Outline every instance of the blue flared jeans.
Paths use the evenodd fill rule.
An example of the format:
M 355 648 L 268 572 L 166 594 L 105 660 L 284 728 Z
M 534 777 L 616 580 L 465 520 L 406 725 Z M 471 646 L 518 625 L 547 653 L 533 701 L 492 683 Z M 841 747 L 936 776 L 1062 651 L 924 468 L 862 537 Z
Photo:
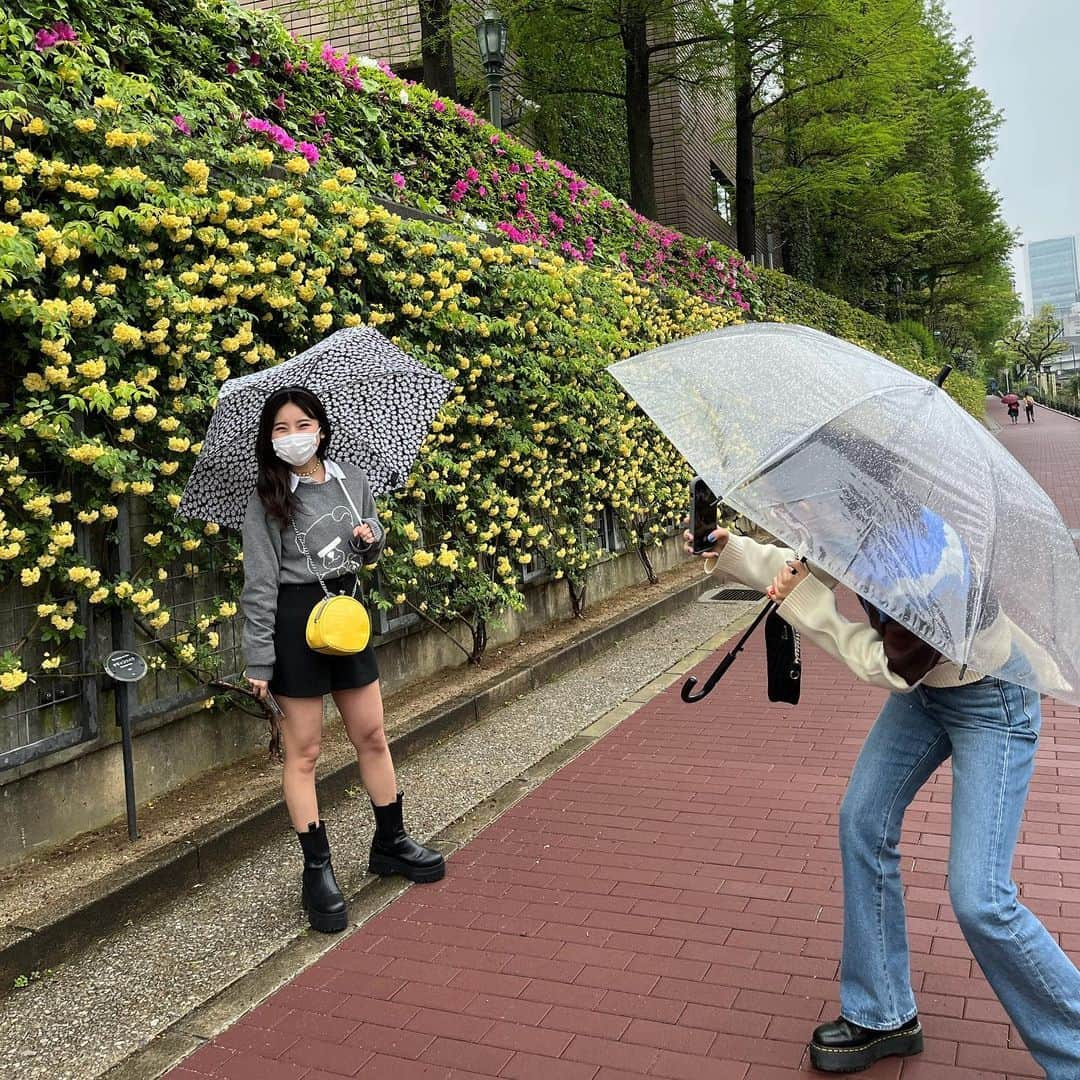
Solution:
M 951 757 L 953 774 L 948 884 L 953 910 L 972 953 L 1036 1061 L 1046 1070 L 1048 1080 L 1080 1080 L 1080 972 L 1036 916 L 1021 903 L 1010 871 L 1036 755 L 1041 718 L 1039 697 L 1032 691 L 990 677 L 970 685 L 945 689 L 920 688 L 890 697 L 864 743 L 840 810 L 840 838 L 844 886 L 844 933 L 841 978 L 841 1014 L 868 1029 L 890 1029 L 910 1020 L 918 1011 L 912 989 L 898 846 L 904 813 L 917 792 L 944 761 Z

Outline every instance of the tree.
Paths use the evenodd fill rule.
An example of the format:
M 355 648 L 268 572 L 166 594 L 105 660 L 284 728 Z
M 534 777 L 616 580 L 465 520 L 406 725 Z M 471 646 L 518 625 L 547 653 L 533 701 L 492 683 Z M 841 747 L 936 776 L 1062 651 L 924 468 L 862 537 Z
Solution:
M 1046 362 L 1056 356 L 1068 351 L 1069 347 L 1065 342 L 1063 325 L 1055 316 L 1052 307 L 1046 305 L 1035 317 L 1015 320 L 1001 340 L 1005 356 L 1026 373 L 1038 375 Z
M 515 39 L 526 54 L 555 58 L 555 63 L 535 64 L 524 72 L 530 98 L 585 97 L 618 102 L 622 109 L 629 176 L 629 202 L 636 210 L 648 217 L 657 217 L 651 99 L 654 89 L 675 79 L 684 84 L 700 84 L 726 32 L 719 10 L 705 0 L 519 0 L 508 9 Z M 592 51 L 615 66 L 584 62 L 573 53 Z
M 850 30 L 868 54 L 874 49 L 874 36 L 894 25 L 892 52 L 879 54 L 861 78 L 825 82 L 829 68 L 811 53 L 795 51 L 789 58 L 787 72 L 806 88 L 764 119 L 759 129 L 760 205 L 769 218 L 781 224 L 786 267 L 799 277 L 878 314 L 895 319 L 913 318 L 928 327 L 954 359 L 982 354 L 999 338 L 1019 310 L 1007 262 L 1015 238 L 1001 216 L 998 195 L 988 187 L 981 168 L 992 153 L 999 117 L 986 95 L 970 84 L 972 61 L 969 44 L 956 42 L 948 20 L 935 2 L 895 8 L 876 12 L 890 22 L 857 24 Z

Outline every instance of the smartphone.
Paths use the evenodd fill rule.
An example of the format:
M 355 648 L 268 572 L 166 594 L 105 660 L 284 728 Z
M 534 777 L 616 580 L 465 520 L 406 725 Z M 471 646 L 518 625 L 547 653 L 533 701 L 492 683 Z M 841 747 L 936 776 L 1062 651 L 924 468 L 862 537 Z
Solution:
M 696 475 L 690 486 L 691 501 L 690 528 L 693 539 L 693 552 L 701 553 L 709 550 L 713 547 L 708 538 L 718 525 L 718 513 L 717 498 L 702 477 Z

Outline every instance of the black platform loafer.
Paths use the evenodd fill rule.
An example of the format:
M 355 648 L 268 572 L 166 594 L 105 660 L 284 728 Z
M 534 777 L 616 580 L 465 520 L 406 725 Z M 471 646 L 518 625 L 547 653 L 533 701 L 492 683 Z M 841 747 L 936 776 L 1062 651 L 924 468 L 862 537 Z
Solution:
M 905 1057 L 921 1053 L 923 1049 L 923 1038 L 921 1025 L 917 1016 L 900 1027 L 888 1030 L 877 1030 L 865 1028 L 841 1017 L 837 1021 L 819 1026 L 814 1032 L 809 1046 L 811 1065 L 819 1071 L 833 1073 L 847 1073 L 865 1070 L 881 1059 L 893 1056 Z

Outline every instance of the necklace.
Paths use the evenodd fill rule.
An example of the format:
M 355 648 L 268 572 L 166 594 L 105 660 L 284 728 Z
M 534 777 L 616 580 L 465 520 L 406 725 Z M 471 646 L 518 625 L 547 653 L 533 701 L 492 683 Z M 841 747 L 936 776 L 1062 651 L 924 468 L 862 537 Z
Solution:
M 293 469 L 294 474 L 302 478 L 309 478 L 315 476 L 319 470 L 322 464 L 317 457 L 312 464 L 311 468 L 305 471 L 297 468 Z

